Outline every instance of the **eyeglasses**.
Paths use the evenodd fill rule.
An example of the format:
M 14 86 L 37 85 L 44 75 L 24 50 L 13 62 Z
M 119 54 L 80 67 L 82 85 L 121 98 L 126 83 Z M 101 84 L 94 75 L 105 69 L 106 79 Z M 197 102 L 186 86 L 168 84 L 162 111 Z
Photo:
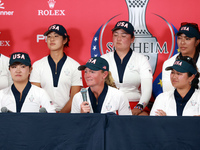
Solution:
M 190 25 L 195 26 L 199 31 L 198 24 L 194 23 L 193 23 L 183 22 L 182 21 L 181 26 Z

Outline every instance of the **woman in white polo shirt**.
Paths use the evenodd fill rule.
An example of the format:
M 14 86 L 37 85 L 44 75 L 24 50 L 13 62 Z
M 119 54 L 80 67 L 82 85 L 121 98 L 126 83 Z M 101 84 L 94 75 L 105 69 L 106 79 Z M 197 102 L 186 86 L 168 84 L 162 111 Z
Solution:
M 2 112 L 8 111 L 20 113 L 21 112 L 38 112 L 40 111 L 42 107 L 48 112 L 55 112 L 55 107 L 51 104 L 51 100 L 47 93 L 42 89 L 34 85 L 32 85 L 29 81 L 29 76 L 31 72 L 32 68 L 31 65 L 31 61 L 27 53 L 17 52 L 12 54 L 9 63 L 10 64 L 9 69 L 13 80 L 13 84 L 10 86 L 1 90 L 0 91 L 0 107 Z
M 181 27 L 179 29 L 178 33 L 176 34 L 177 38 L 177 44 L 180 51 L 180 52 L 164 62 L 163 64 L 162 71 L 162 82 L 163 92 L 169 91 L 173 89 L 174 89 L 170 81 L 170 72 L 169 72 L 164 69 L 168 66 L 174 65 L 173 64 L 174 62 L 178 56 L 187 56 L 191 57 L 196 64 L 198 69 L 199 67 L 200 69 L 200 58 L 199 60 L 200 46 L 199 42 L 200 36 L 199 31 L 198 24 L 194 23 L 190 23 L 185 22 L 181 23 Z
M 126 21 L 118 21 L 115 26 L 112 30 L 113 42 L 114 48 L 115 46 L 115 51 L 111 52 L 108 53 L 101 56 L 102 57 L 108 61 L 110 68 L 110 70 L 114 79 L 116 85 L 119 90 L 123 92 L 126 96 L 128 98 L 133 115 L 148 115 L 150 110 L 146 107 L 151 97 L 152 91 L 152 70 L 150 65 L 146 57 L 143 55 L 134 51 L 130 48 L 131 44 L 133 43 L 135 38 L 134 35 L 134 28 L 130 22 Z
M 198 90 L 199 77 L 199 73 L 197 70 L 196 66 L 191 57 L 185 56 L 181 56 L 174 62 L 173 66 L 166 67 L 166 71 L 171 70 L 170 78 L 172 84 L 175 89 L 176 90 L 172 89 L 171 91 L 161 93 L 161 94 L 157 96 L 151 111 L 150 115 L 153 116 L 189 116 L 200 115 L 200 90 Z
M 100 57 L 93 57 L 85 64 L 87 65 L 83 65 L 78 68 L 80 70 L 84 70 L 84 77 L 88 87 L 86 90 L 87 94 L 86 93 L 86 98 L 84 99 L 80 92 L 75 95 L 73 99 L 72 106 L 72 113 L 113 113 L 121 115 L 132 115 L 128 100 L 125 95 L 121 91 L 117 89 L 113 81 L 112 76 L 109 70 L 109 66 L 108 62 L 104 59 Z
M 82 84 L 82 79 L 81 72 L 77 70 L 77 69 L 80 64 L 70 57 L 65 54 L 64 51 L 64 47 L 68 47 L 69 41 L 69 36 L 67 33 L 66 29 L 61 25 L 57 24 L 52 24 L 44 34 L 47 38 L 47 45 L 50 51 L 50 55 L 44 57 L 33 64 L 33 70 L 31 74 L 30 79 L 31 83 L 40 87 L 44 89 L 49 95 L 53 101 L 54 104 L 56 108 L 56 111 L 62 113 L 69 113 L 71 110 L 71 106 L 73 95 L 80 91 Z

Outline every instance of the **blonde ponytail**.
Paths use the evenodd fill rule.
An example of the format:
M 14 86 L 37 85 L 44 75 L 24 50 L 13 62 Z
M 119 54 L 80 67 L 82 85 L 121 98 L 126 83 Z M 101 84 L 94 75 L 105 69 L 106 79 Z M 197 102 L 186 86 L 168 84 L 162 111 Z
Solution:
M 105 79 L 105 83 L 109 86 L 116 88 L 117 88 L 115 84 L 114 80 L 110 71 L 108 71 L 108 74 L 106 78 Z M 104 71 L 103 70 L 103 72 L 104 72 Z

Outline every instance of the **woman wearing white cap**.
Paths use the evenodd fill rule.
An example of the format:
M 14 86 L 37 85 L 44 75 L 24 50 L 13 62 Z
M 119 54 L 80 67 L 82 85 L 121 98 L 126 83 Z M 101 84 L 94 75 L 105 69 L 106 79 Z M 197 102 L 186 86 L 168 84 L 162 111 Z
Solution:
M 0 90 L 9 86 L 13 83 L 12 80 L 10 73 L 9 69 L 8 71 L 9 63 L 9 58 L 6 56 L 2 54 L 0 54 Z
M 50 96 L 53 101 L 54 104 L 57 112 L 65 113 L 69 113 L 71 109 L 71 104 L 74 94 L 80 91 L 82 84 L 82 78 L 81 73 L 77 69 L 79 65 L 79 63 L 65 54 L 64 51 L 64 47 L 68 47 L 69 41 L 69 35 L 68 35 L 66 30 L 63 26 L 58 24 L 54 24 L 53 26 L 52 24 L 44 34 L 47 38 L 47 45 L 50 51 L 50 55 L 47 56 L 37 61 L 33 64 L 33 70 L 31 74 L 30 79 L 31 83 L 45 89 Z
M 124 92 L 128 99 L 132 110 L 133 115 L 148 115 L 149 111 L 150 110 L 146 107 L 151 97 L 152 91 L 152 74 L 151 67 L 146 57 L 141 54 L 134 52 L 130 47 L 132 43 L 133 43 L 135 38 L 134 35 L 134 28 L 131 23 L 130 23 L 126 21 L 119 21 L 112 30 L 113 39 L 113 43 L 115 50 L 114 52 L 110 52 L 101 56 L 107 60 L 110 66 L 110 70 L 114 79 L 115 83 L 117 87 L 120 91 Z
M 28 54 L 20 52 L 12 53 L 9 63 L 10 64 L 9 69 L 13 80 L 13 84 L 10 86 L 0 91 L 0 104 L 1 112 L 5 113 L 8 112 L 19 112 L 17 113 L 24 112 L 51 112 L 55 112 L 55 107 L 51 104 L 51 100 L 47 93 L 42 89 L 34 85 L 32 85 L 29 81 L 29 76 L 31 72 L 32 68 L 31 65 L 31 61 Z M 43 109 L 40 108 L 42 107 Z
M 198 25 L 195 23 L 190 23 L 184 22 L 180 24 L 182 25 L 181 26 L 177 34 L 176 33 L 177 38 L 177 42 L 180 52 L 164 62 L 162 69 L 162 81 L 163 91 L 169 91 L 173 89 L 173 87 L 170 81 L 170 73 L 165 70 L 166 67 L 172 65 L 178 56 L 187 56 L 191 57 L 196 64 L 198 69 L 199 67 L 200 69 L 200 58 L 199 60 L 200 46 L 199 41 L 200 37 Z
M 84 70 L 84 76 L 86 83 L 88 87 L 86 90 L 87 93 L 85 97 L 80 92 L 75 95 L 73 99 L 72 106 L 72 113 L 113 113 L 121 115 L 132 115 L 129 104 L 127 99 L 122 92 L 117 89 L 113 81 L 112 76 L 109 70 L 109 66 L 108 62 L 104 59 L 100 57 L 92 57 L 86 64 L 86 65 L 79 66 L 78 70 Z
M 171 70 L 170 78 L 172 84 L 175 89 L 167 92 L 164 92 L 157 96 L 153 106 L 151 110 L 150 115 L 155 116 L 189 116 L 200 115 L 200 90 L 198 90 L 199 76 L 199 74 L 196 68 L 196 66 L 191 57 L 185 56 L 181 56 L 174 62 L 173 66 L 166 67 L 166 71 Z

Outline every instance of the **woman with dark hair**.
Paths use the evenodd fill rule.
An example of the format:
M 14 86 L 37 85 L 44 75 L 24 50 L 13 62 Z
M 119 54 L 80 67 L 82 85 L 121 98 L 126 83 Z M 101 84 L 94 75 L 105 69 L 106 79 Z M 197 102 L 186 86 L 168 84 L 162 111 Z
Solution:
M 128 98 L 130 106 L 132 110 L 132 114 L 135 115 L 149 115 L 150 110 L 147 106 L 151 97 L 152 91 L 152 70 L 148 60 L 145 56 L 132 50 L 130 47 L 132 43 L 133 43 L 135 39 L 134 32 L 134 28 L 133 26 L 130 22 L 126 21 L 118 21 L 115 26 L 112 30 L 112 36 L 114 48 L 114 51 L 100 56 L 107 60 L 110 66 L 110 70 L 114 79 L 115 83 L 117 87 L 120 91 L 124 92 L 125 96 Z
M 0 91 L 0 104 L 1 112 L 5 113 L 9 111 L 14 112 L 20 113 L 21 112 L 51 112 L 55 113 L 55 109 L 53 105 L 51 104 L 51 100 L 45 90 L 33 85 L 29 82 L 29 76 L 31 72 L 32 69 L 31 62 L 29 55 L 26 53 L 21 52 L 17 52 L 12 54 L 9 63 L 9 67 L 10 73 L 12 77 L 13 83 L 12 85 Z M 39 108 L 42 106 L 43 110 Z
M 200 58 L 199 60 L 200 46 L 199 41 L 200 37 L 198 25 L 194 23 L 190 23 L 185 22 L 181 23 L 181 26 L 178 32 L 177 34 L 176 32 L 177 40 L 177 44 L 180 51 L 180 52 L 164 62 L 162 70 L 162 79 L 163 91 L 169 91 L 173 89 L 173 87 L 170 81 L 170 73 L 165 70 L 166 67 L 172 65 L 176 58 L 180 56 L 187 56 L 191 57 L 196 64 L 198 69 L 199 67 L 200 69 Z
M 199 86 L 198 87 L 199 79 L 199 72 L 198 72 L 195 64 L 191 57 L 187 56 L 180 56 L 182 57 L 178 57 L 176 61 L 174 62 L 173 66 L 170 66 L 165 69 L 166 71 L 171 70 L 170 79 L 171 79 L 171 83 L 175 89 L 167 92 L 164 92 L 157 96 L 157 97 L 151 110 L 150 115 L 155 116 L 189 116 L 200 115 L 200 91 L 198 90 Z
M 80 91 L 82 84 L 82 78 L 81 73 L 77 69 L 79 65 L 79 63 L 65 54 L 64 51 L 64 47 L 67 47 L 69 42 L 69 36 L 67 33 L 66 29 L 61 25 L 57 24 L 52 24 L 44 34 L 47 38 L 47 45 L 50 51 L 50 55 L 47 56 L 37 61 L 33 64 L 33 70 L 30 77 L 30 80 L 32 84 L 36 85 L 45 89 L 50 96 L 53 101 L 54 104 L 57 112 L 65 113 L 69 113 L 71 111 L 71 107 L 72 99 L 75 94 Z

